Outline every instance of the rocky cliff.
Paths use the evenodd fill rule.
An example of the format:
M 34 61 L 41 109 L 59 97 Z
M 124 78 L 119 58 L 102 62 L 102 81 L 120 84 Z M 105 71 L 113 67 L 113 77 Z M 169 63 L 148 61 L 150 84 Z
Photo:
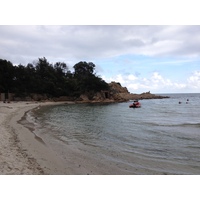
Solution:
M 94 94 L 95 95 L 91 98 L 89 98 L 87 94 L 82 94 L 78 100 L 79 101 L 88 102 L 86 101 L 95 102 L 122 102 L 137 99 L 157 99 L 168 98 L 170 97 L 152 94 L 149 92 L 145 92 L 141 94 L 134 94 L 130 93 L 126 87 L 122 87 L 120 83 L 113 82 L 109 83 L 109 90 L 99 92 Z
M 110 91 L 111 97 L 115 100 L 126 101 L 136 99 L 153 99 L 170 98 L 166 96 L 154 95 L 156 94 L 151 94 L 149 90 L 149 92 L 145 92 L 140 94 L 134 94 L 130 93 L 126 87 L 122 87 L 120 83 L 112 82 L 108 85 L 110 86 Z

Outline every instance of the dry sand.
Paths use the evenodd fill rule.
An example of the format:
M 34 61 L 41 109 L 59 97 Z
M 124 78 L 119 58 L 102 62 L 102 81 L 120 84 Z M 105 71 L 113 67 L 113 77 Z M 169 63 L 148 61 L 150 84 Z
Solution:
M 47 103 L 27 102 L 16 102 L 6 103 L 0 102 L 0 174 L 9 174 L 13 175 L 24 174 L 28 175 L 31 174 L 69 174 L 68 169 L 64 167 L 62 160 L 59 156 L 46 145 L 39 140 L 32 132 L 17 122 L 24 116 L 24 115 L 28 110 L 33 109 L 39 106 L 43 105 L 56 104 L 51 102 Z

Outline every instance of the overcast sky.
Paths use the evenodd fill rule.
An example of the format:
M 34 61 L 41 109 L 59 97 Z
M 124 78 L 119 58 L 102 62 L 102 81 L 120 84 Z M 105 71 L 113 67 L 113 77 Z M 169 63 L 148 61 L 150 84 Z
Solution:
M 88 26 L 69 25 L 63 26 L 6 26 L 0 25 L 0 58 L 8 60 L 17 65 L 31 63 L 41 57 L 46 57 L 51 64 L 60 61 L 64 62 L 72 69 L 73 65 L 80 61 L 93 62 L 96 66 L 96 73 L 108 82 L 113 81 L 119 82 L 128 89 L 131 93 L 140 93 L 148 91 L 155 93 L 188 92 L 200 92 L 200 26 L 140 26 L 134 25 L 124 26 L 102 26 L 98 25 Z

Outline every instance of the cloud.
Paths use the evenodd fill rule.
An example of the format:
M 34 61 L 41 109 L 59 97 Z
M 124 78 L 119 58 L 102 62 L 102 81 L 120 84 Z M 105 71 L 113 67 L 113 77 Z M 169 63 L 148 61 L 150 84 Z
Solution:
M 192 75 L 187 79 L 187 81 L 190 86 L 191 87 L 195 89 L 198 89 L 199 91 L 200 87 L 200 71 L 194 71 Z
M 107 78 L 104 75 L 104 78 L 107 82 L 116 81 L 121 83 L 123 87 L 127 87 L 130 92 L 133 93 L 140 93 L 150 91 L 154 93 L 163 93 L 176 92 L 177 90 L 181 91 L 187 88 L 191 88 L 191 82 L 193 82 L 196 87 L 198 83 L 199 85 L 200 77 L 200 73 L 196 73 L 192 76 L 190 77 L 188 82 L 186 83 L 182 83 L 176 82 L 164 77 L 158 72 L 153 72 L 149 78 L 147 77 L 137 77 L 132 74 L 127 75 L 119 74 L 113 77 Z M 193 85 L 192 88 L 196 88 Z
M 192 57 L 199 56 L 200 52 L 200 26 L 0 26 L 0 44 L 1 48 L 0 53 L 0 57 L 11 57 L 16 63 L 18 57 L 27 61 L 30 57 L 35 58 L 39 56 L 45 56 L 52 59 L 60 58 L 72 60 L 82 60 L 80 59 L 88 60 L 123 55 L 128 53 L 130 54 L 154 56 L 185 56 Z
M 132 74 L 119 74 L 115 76 L 109 77 L 109 78 L 104 76 L 103 78 L 108 82 L 114 81 L 119 82 L 121 83 L 123 87 L 127 87 L 130 92 L 133 93 L 140 93 L 150 91 L 153 93 L 165 93 L 178 92 L 176 91 L 183 92 L 199 92 L 200 84 L 200 71 L 195 71 L 187 78 L 186 78 L 185 82 L 172 81 L 172 80 L 163 76 L 158 72 L 153 72 L 150 77 L 138 77 Z
M 198 65 L 200 54 L 200 26 L 115 26 L 73 26 L 0 26 L 0 58 L 9 60 L 15 64 L 27 64 L 40 57 L 46 57 L 49 62 L 55 62 L 59 61 L 64 62 L 71 66 L 80 61 L 89 61 L 97 63 L 97 71 L 101 72 L 102 76 L 108 82 L 113 80 L 119 82 L 126 87 L 132 92 L 143 92 L 149 90 L 154 92 L 177 91 L 193 91 L 197 92 L 200 87 L 200 78 L 198 69 Z M 185 78 L 186 74 L 182 75 L 183 68 L 192 75 Z M 180 76 L 184 77 L 184 80 L 180 81 Z M 188 70 L 187 64 L 191 68 Z

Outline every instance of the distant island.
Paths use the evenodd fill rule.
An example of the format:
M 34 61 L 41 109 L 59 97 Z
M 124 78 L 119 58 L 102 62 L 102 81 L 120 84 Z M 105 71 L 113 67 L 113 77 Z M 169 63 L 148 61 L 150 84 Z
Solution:
M 141 94 L 131 94 L 126 87 L 122 87 L 120 83 L 113 82 L 107 83 L 95 73 L 95 63 L 82 61 L 73 66 L 74 72 L 71 72 L 66 64 L 62 62 L 57 62 L 54 64 L 49 63 L 45 57 L 43 57 L 32 63 L 29 63 L 25 66 L 21 64 L 17 66 L 13 65 L 10 61 L 0 59 L 0 100 L 3 101 L 64 101 L 87 102 L 121 102 L 136 99 L 148 99 L 169 98 L 166 96 L 159 96 L 152 94 L 149 92 L 145 92 Z

